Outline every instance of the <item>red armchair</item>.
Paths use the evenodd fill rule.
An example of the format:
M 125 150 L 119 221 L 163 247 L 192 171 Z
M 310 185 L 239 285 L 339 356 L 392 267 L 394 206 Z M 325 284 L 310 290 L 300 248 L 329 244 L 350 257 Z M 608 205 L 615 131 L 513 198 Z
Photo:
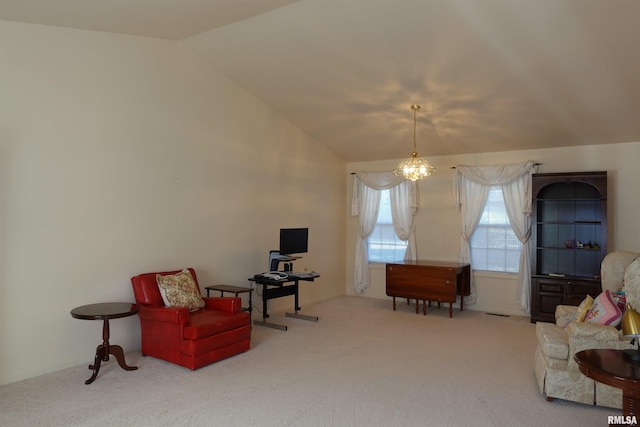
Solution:
M 144 356 L 148 355 L 186 367 L 193 370 L 239 353 L 246 351 L 250 348 L 251 320 L 249 313 L 241 311 L 241 299 L 237 297 L 220 297 L 204 298 L 206 304 L 204 308 L 191 312 L 186 308 L 165 306 L 156 279 L 156 274 L 167 275 L 179 273 L 181 271 L 168 271 L 166 272 L 141 274 L 131 278 L 135 299 L 140 308 L 138 315 L 141 323 L 142 347 L 141 351 Z M 200 290 L 194 269 L 188 268 L 196 284 Z

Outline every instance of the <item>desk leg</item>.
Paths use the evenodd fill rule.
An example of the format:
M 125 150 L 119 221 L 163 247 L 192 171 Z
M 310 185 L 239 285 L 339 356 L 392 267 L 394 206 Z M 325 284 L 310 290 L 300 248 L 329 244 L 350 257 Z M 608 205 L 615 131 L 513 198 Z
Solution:
M 254 320 L 253 323 L 255 325 L 267 327 L 274 329 L 277 329 L 283 331 L 287 331 L 287 326 L 285 325 L 281 325 L 268 322 L 264 321 Z
M 268 309 L 268 300 L 264 294 L 266 292 L 267 286 L 263 284 L 263 319 L 265 319 L 269 318 Z
M 263 305 L 262 316 L 263 320 L 253 320 L 253 324 L 258 326 L 262 326 L 283 331 L 287 331 L 287 325 L 282 325 L 271 323 L 265 320 L 270 317 L 267 311 L 268 309 L 268 301 L 269 297 L 267 295 L 268 291 L 266 290 L 268 289 L 266 284 L 257 284 L 263 286 L 263 292 L 262 299 Z M 251 290 L 249 293 L 250 303 L 251 307 Z
M 299 284 L 297 280 L 294 283 L 294 309 L 296 313 L 302 308 L 299 305 Z
M 287 317 L 295 318 L 303 320 L 313 321 L 317 322 L 319 319 L 319 317 L 315 316 L 304 315 L 296 313 L 290 313 L 289 312 L 285 313 L 286 318 Z
M 294 305 L 295 313 L 288 313 L 290 312 L 284 313 L 286 317 L 298 318 L 299 319 L 311 321 L 317 321 L 320 319 L 316 316 L 310 316 L 306 315 L 298 314 L 298 311 L 302 308 L 299 305 L 299 284 L 297 279 L 294 284 L 294 300 L 295 304 Z

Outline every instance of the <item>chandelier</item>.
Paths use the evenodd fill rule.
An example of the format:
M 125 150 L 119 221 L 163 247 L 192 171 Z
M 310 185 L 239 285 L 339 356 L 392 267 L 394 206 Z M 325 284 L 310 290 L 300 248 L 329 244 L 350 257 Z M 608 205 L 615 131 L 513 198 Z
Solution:
M 416 113 L 421 107 L 420 105 L 414 104 L 410 106 L 414 113 L 413 151 L 410 158 L 406 159 L 400 163 L 396 169 L 394 169 L 393 173 L 398 176 L 402 175 L 407 179 L 414 181 L 421 179 L 427 176 L 434 175 L 436 170 L 426 159 L 418 158 L 416 148 Z

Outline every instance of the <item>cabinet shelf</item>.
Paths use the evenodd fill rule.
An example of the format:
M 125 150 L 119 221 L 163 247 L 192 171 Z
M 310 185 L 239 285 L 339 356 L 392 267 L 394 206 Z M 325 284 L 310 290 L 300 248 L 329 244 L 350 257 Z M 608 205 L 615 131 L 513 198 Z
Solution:
M 539 221 L 535 224 L 542 225 L 546 224 L 553 225 L 598 225 L 602 224 L 602 221 Z
M 591 203 L 595 201 L 600 201 L 606 199 L 595 197 L 593 198 L 582 198 L 578 199 L 574 198 L 570 199 L 545 198 L 538 198 L 533 200 L 534 202 L 553 203 L 563 203 L 565 204 L 586 202 Z
M 555 247 L 547 247 L 539 246 L 541 247 L 536 247 L 537 250 L 561 250 L 568 251 L 589 252 L 601 252 L 600 248 L 595 249 L 593 248 L 577 248 Z
M 552 273 L 547 274 L 532 275 L 532 278 L 543 279 L 557 280 L 568 281 L 577 280 L 587 282 L 593 282 L 599 284 L 600 280 L 600 276 L 571 276 L 565 275 L 563 276 L 555 275 Z

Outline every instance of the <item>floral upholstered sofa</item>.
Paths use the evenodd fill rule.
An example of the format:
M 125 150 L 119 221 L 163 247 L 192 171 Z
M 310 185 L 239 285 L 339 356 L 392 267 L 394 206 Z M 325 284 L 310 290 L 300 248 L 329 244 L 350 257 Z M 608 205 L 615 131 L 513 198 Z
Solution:
M 602 348 L 619 349 L 632 348 L 629 339 L 623 338 L 620 330 L 615 326 L 619 321 L 619 317 L 610 324 L 599 324 L 579 319 L 590 313 L 585 308 L 588 297 L 580 307 L 557 305 L 555 316 L 556 323 L 537 322 L 536 329 L 538 344 L 534 358 L 535 374 L 540 391 L 549 401 L 558 398 L 588 404 L 616 408 L 622 408 L 622 391 L 595 381 L 581 373 L 574 359 L 575 353 L 585 349 Z M 604 294 L 615 294 L 621 290 L 625 292 L 626 304 L 640 312 L 640 253 L 616 251 L 606 255 L 601 266 L 602 296 L 591 296 L 598 299 L 608 297 Z

